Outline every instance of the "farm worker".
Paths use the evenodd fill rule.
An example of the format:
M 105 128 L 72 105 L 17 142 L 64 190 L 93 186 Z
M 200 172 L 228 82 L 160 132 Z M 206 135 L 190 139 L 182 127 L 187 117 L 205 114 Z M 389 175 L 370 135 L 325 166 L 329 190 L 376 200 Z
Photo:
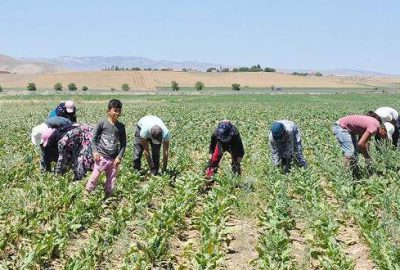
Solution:
M 398 141 L 399 137 L 399 129 L 400 127 L 398 111 L 390 107 L 381 107 L 377 109 L 376 108 L 375 112 L 381 119 L 383 123 L 390 123 L 393 125 L 394 129 L 391 139 L 392 144 L 397 148 L 400 148 L 400 142 Z M 390 129 L 387 128 L 388 134 L 390 134 Z M 387 137 L 390 139 L 390 136 Z
M 55 171 L 57 174 L 61 174 L 65 173 L 66 169 L 73 163 L 72 159 L 73 151 L 75 156 L 77 145 L 76 140 L 79 139 L 75 135 L 78 131 L 78 126 L 70 125 L 56 128 L 47 127 L 43 132 L 42 135 L 41 147 L 43 155 L 42 154 L 41 167 L 42 171 L 51 171 L 51 162 L 56 161 L 57 163 Z
M 344 157 L 344 164 L 346 169 L 355 169 L 357 162 L 357 156 L 360 151 L 364 157 L 367 165 L 371 165 L 372 161 L 368 151 L 368 142 L 372 135 L 376 135 L 380 138 L 387 138 L 387 131 L 385 125 L 381 124 L 376 118 L 364 115 L 350 115 L 340 118 L 333 126 L 333 132 L 335 136 L 340 144 Z M 361 137 L 357 142 L 357 136 Z
M 271 152 L 272 162 L 274 166 L 280 166 L 284 171 L 286 173 L 290 171 L 293 158 L 296 162 L 300 167 L 307 168 L 307 163 L 303 157 L 302 148 L 301 138 L 298 126 L 294 122 L 287 120 L 280 120 L 274 122 L 271 127 L 269 134 L 269 144 Z
M 209 148 L 209 159 L 208 166 L 205 173 L 206 178 L 211 179 L 217 171 L 224 152 L 229 152 L 231 155 L 231 168 L 233 173 L 237 175 L 241 175 L 241 168 L 240 164 L 243 157 L 245 153 L 243 145 L 238 129 L 228 120 L 223 120 L 219 122 L 211 137 Z
M 115 188 L 117 172 L 126 148 L 126 134 L 125 125 L 118 121 L 122 111 L 122 104 L 120 100 L 116 99 L 113 99 L 108 102 L 107 116 L 98 123 L 93 132 L 92 147 L 93 157 L 95 162 L 93 171 L 86 185 L 86 192 L 89 193 L 93 191 L 97 186 L 100 175 L 104 171 L 106 175 L 106 180 L 104 188 L 107 197 L 112 195 Z
M 32 143 L 40 148 L 41 152 L 40 167 L 42 172 L 49 171 L 51 170 L 50 165 L 51 161 L 57 161 L 58 154 L 56 147 L 46 147 L 46 154 L 42 142 L 43 144 L 42 136 L 43 132 L 48 128 L 58 128 L 70 125 L 73 123 L 68 119 L 57 117 L 52 117 L 48 118 L 45 122 L 37 126 L 32 129 L 31 138 Z
M 76 116 L 76 108 L 74 103 L 72 100 L 68 100 L 68 101 L 63 102 L 58 105 L 49 113 L 49 117 L 59 116 L 68 119 L 74 123 L 78 122 L 77 121 Z
M 33 128 L 31 134 L 31 138 L 32 144 L 37 145 L 35 146 L 40 146 L 41 142 L 41 137 L 42 133 L 47 127 L 56 128 L 68 125 L 72 125 L 72 122 L 68 119 L 62 117 L 54 116 L 56 117 L 51 117 L 45 120 L 45 122 Z
M 152 115 L 148 115 L 141 118 L 138 122 L 136 126 L 134 137 L 134 148 L 133 167 L 137 170 L 141 170 L 141 160 L 143 153 L 147 161 L 151 174 L 156 175 L 158 174 L 160 165 L 160 159 L 161 143 L 163 147 L 163 162 L 162 171 L 166 170 L 168 162 L 169 149 L 170 137 L 170 133 L 163 121 L 159 117 Z M 151 147 L 151 155 L 150 152 L 150 145 Z

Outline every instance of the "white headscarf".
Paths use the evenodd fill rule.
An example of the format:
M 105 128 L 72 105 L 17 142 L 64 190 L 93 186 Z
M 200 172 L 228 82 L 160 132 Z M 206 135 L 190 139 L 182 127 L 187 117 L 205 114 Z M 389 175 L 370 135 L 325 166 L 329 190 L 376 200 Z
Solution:
M 31 139 L 33 145 L 39 146 L 41 143 L 42 132 L 48 127 L 45 123 L 43 123 L 39 125 L 34 127 L 32 130 L 31 135 Z

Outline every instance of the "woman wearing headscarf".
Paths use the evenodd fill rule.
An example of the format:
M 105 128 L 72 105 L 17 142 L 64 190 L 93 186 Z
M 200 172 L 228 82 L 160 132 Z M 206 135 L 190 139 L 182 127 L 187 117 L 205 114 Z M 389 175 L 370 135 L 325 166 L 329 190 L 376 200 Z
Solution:
M 83 178 L 88 170 L 92 170 L 94 162 L 91 154 L 90 143 L 93 128 L 88 125 L 70 125 L 57 128 L 48 128 L 43 131 L 42 138 L 42 145 L 44 152 L 43 160 L 46 171 L 50 171 L 50 164 L 54 159 L 55 152 L 57 154 L 55 173 L 63 175 L 69 168 L 72 168 L 74 175 L 74 180 L 79 180 Z

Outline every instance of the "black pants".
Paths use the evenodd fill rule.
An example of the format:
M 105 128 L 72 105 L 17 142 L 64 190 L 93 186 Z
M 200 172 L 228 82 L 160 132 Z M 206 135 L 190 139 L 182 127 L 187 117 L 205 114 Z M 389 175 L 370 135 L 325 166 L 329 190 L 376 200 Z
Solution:
M 214 170 L 216 171 L 219 165 L 219 163 L 222 157 L 224 152 L 229 152 L 231 155 L 231 168 L 233 173 L 236 174 L 240 175 L 241 173 L 241 169 L 239 161 L 238 163 L 238 158 L 242 158 L 234 151 L 232 151 L 231 145 L 218 142 L 217 141 L 210 163 L 210 167 L 215 169 Z
M 143 153 L 144 149 L 141 142 L 140 131 L 141 130 L 139 126 L 136 126 L 135 134 L 134 139 L 134 148 L 133 161 L 133 165 L 134 169 L 139 170 L 141 170 L 141 160 Z M 154 166 L 154 168 L 150 168 L 152 173 L 155 175 L 158 174 L 160 165 L 160 156 L 161 144 L 153 144 L 151 139 L 146 140 L 149 142 L 151 149 L 151 156 Z
M 400 127 L 395 127 L 394 134 L 393 132 L 392 138 L 392 142 L 394 146 L 398 149 L 400 149 L 400 145 L 399 145 L 400 143 L 398 139 L 399 139 L 400 132 L 399 131 Z
M 40 146 L 41 152 L 40 164 L 40 168 L 41 172 L 50 172 L 51 170 L 51 162 L 57 162 L 58 158 L 58 149 L 52 145 L 48 145 L 45 147 L 44 148 L 41 144 Z

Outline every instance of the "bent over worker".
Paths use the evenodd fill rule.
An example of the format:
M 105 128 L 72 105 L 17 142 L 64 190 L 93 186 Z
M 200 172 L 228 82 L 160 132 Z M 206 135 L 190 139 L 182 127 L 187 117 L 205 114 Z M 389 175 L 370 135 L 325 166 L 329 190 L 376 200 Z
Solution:
M 207 178 L 212 178 L 217 171 L 219 164 L 224 152 L 230 152 L 232 160 L 231 163 L 232 173 L 239 175 L 241 174 L 241 168 L 240 164 L 245 152 L 241 138 L 239 132 L 235 126 L 228 120 L 224 120 L 219 122 L 217 127 L 213 133 L 211 137 L 209 148 L 209 161 L 208 166 L 205 173 Z
M 281 166 L 286 174 L 291 169 L 293 158 L 300 167 L 307 168 L 307 163 L 303 157 L 302 148 L 301 138 L 300 133 L 298 127 L 294 122 L 287 120 L 280 120 L 273 123 L 269 135 L 269 143 L 271 151 L 272 163 L 276 166 Z
M 377 109 L 376 108 L 375 112 L 381 119 L 382 123 L 387 124 L 385 123 L 389 123 L 392 124 L 394 128 L 392 132 L 390 131 L 391 126 L 386 124 L 386 128 L 388 132 L 388 135 L 392 133 L 392 136 L 387 136 L 389 137 L 388 138 L 392 143 L 395 148 L 400 149 L 399 134 L 400 136 L 399 128 L 400 130 L 399 116 L 398 111 L 390 107 L 381 107 Z
M 136 125 L 134 143 L 134 148 L 133 167 L 137 170 L 141 170 L 141 160 L 143 153 L 150 168 L 150 171 L 153 175 L 157 175 L 159 171 L 160 165 L 160 156 L 161 144 L 163 147 L 163 163 L 162 170 L 165 171 L 167 167 L 169 151 L 170 133 L 163 121 L 159 117 L 152 115 L 148 115 L 141 118 Z M 151 148 L 151 155 L 150 152 L 150 146 Z
M 354 172 L 357 165 L 357 157 L 359 152 L 364 156 L 366 165 L 371 165 L 372 161 L 368 151 L 368 142 L 373 135 L 377 135 L 381 139 L 387 139 L 387 131 L 385 125 L 381 123 L 376 119 L 374 117 L 362 115 L 350 115 L 340 118 L 333 126 L 333 132 L 341 147 L 344 157 L 344 164 L 346 169 Z

